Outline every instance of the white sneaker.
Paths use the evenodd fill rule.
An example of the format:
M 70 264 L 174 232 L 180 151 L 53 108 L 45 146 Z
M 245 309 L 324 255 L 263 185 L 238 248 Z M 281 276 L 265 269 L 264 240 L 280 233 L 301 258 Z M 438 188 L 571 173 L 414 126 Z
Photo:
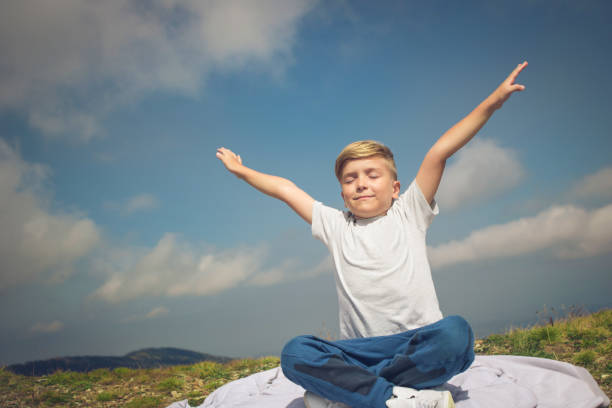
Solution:
M 306 391 L 304 395 L 304 401 L 306 408 L 350 408 L 349 406 L 343 403 L 339 402 L 332 401 L 320 396 L 315 393 L 308 391 Z
M 428 389 L 419 391 L 411 388 L 395 386 L 393 389 L 393 396 L 385 402 L 388 408 L 454 408 L 455 406 L 450 391 L 440 391 Z

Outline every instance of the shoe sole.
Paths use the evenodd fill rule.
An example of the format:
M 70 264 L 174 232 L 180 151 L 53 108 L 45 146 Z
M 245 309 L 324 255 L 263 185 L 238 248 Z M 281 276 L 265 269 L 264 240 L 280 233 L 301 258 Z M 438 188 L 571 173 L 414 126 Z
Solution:
M 309 397 L 304 396 L 303 400 L 306 407 L 307 408 L 323 408 L 327 407 L 328 404 L 324 402 L 325 400 L 321 397 L 310 394 Z
M 309 399 L 308 398 L 304 398 L 304 403 L 306 408 L 315 408 L 317 407 L 313 407 L 309 402 Z
M 445 394 L 445 399 L 443 407 L 448 408 L 455 408 L 455 406 L 454 401 L 450 392 L 446 391 Z

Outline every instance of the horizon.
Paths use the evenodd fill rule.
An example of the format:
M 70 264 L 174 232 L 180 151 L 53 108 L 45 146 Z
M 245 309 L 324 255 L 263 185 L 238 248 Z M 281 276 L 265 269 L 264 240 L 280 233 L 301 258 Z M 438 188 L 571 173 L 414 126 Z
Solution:
M 375 5 L 365 1 L 268 0 L 255 3 L 234 0 L 178 4 L 154 0 L 145 7 L 137 0 L 101 3 L 72 0 L 56 4 L 26 0 L 4 4 L 0 19 L 0 151 L 0 365 L 67 355 L 114 355 L 149 347 L 174 347 L 216 355 L 250 357 L 279 354 L 287 340 L 304 333 L 338 336 L 338 310 L 333 271 L 325 246 L 311 237 L 309 226 L 282 203 L 265 196 L 227 172 L 214 153 L 222 145 L 241 155 L 246 166 L 292 180 L 312 197 L 332 207 L 344 208 L 332 165 L 344 145 L 359 139 L 378 139 L 393 150 L 403 193 L 415 176 L 425 154 L 438 138 L 480 103 L 523 61 L 529 62 L 516 81 L 527 88 L 513 95 L 478 134 L 448 161 L 436 199 L 441 210 L 426 234 L 433 280 L 443 315 L 460 314 L 471 323 L 478 337 L 536 321 L 544 310 L 583 307 L 591 311 L 612 307 L 612 147 L 611 55 L 605 38 L 612 38 L 611 2 L 565 3 L 524 0 L 514 3 L 470 1 L 459 4 L 434 4 L 386 0 Z
M 187 349 L 178 347 L 170 347 L 164 346 L 152 347 L 144 346 L 144 347 L 123 353 L 103 355 L 99 354 L 85 355 L 73 355 L 69 354 L 60 356 L 56 356 L 38 360 L 33 360 L 13 363 L 8 365 L 23 365 L 35 362 L 66 358 L 91 357 L 125 357 L 131 354 L 143 351 L 150 350 L 172 349 L 173 350 L 193 352 L 206 355 L 217 358 L 222 358 L 241 359 L 245 358 L 280 357 L 280 352 L 277 354 L 264 354 L 253 356 L 230 356 L 213 354 L 202 350 Z M 506 334 L 516 329 L 530 329 L 539 326 L 548 324 L 551 315 L 547 315 L 544 319 L 538 318 L 524 324 L 514 325 L 506 325 L 505 329 L 501 331 L 491 331 L 490 333 L 480 336 L 476 336 L 476 340 L 486 338 L 493 334 Z M 556 323 L 570 316 L 584 316 L 579 313 L 585 313 L 592 314 L 606 310 L 610 310 L 610 307 L 604 307 L 598 310 L 590 311 L 582 307 L 570 307 L 565 315 L 558 315 L 552 320 Z M 578 313 L 580 314 L 574 315 L 571 313 Z

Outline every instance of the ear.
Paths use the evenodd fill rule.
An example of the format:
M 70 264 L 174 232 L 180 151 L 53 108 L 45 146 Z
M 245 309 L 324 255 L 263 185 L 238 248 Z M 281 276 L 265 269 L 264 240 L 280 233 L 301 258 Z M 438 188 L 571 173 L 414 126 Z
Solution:
M 394 181 L 393 182 L 393 194 L 392 196 L 394 199 L 398 199 L 401 187 L 400 181 L 396 180 Z

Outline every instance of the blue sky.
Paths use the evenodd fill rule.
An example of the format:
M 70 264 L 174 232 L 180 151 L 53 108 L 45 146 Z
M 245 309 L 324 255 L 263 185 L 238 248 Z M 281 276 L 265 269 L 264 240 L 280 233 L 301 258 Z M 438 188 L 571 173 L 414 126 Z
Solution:
M 413 179 L 427 150 L 444 132 L 481 102 L 522 60 L 530 63 L 517 80 L 527 88 L 511 97 L 468 145 L 449 160 L 437 198 L 441 211 L 428 232 L 429 257 L 443 313 L 465 315 L 479 335 L 536 322 L 543 309 L 560 311 L 576 304 L 591 310 L 612 306 L 612 147 L 610 25 L 610 2 L 520 1 L 516 2 L 310 1 L 131 1 L 103 2 L 66 0 L 52 4 L 31 0 L 4 4 L 0 16 L 0 156 L 0 364 L 64 355 L 123 354 L 141 347 L 174 346 L 227 356 L 278 355 L 284 343 L 299 333 L 337 336 L 337 302 L 331 266 L 324 246 L 311 237 L 309 227 L 285 205 L 261 194 L 227 172 L 215 156 L 216 147 L 225 146 L 240 154 L 248 167 L 289 178 L 319 201 L 341 208 L 342 203 L 332 167 L 337 155 L 346 144 L 360 139 L 379 139 L 394 151 L 403 188 Z

